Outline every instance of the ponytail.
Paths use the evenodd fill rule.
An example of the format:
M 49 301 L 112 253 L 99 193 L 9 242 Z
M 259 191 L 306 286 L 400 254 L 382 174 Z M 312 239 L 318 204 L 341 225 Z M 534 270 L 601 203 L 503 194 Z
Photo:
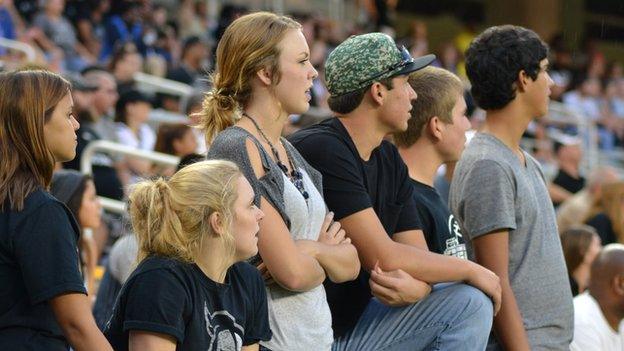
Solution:
M 235 254 L 235 242 L 230 230 L 234 216 L 233 209 L 237 195 L 235 179 L 242 175 L 236 165 L 228 161 L 212 160 L 188 165 L 173 175 L 169 181 L 162 178 L 155 180 L 147 180 L 134 185 L 129 197 L 129 211 L 133 228 L 138 244 L 138 263 L 150 255 L 164 256 L 187 262 L 193 262 L 202 244 L 202 238 L 206 235 L 215 235 L 209 220 L 211 213 L 218 212 L 223 215 L 226 226 L 226 233 L 220 236 L 222 244 L 214 248 L 214 253 L 228 259 Z
M 205 96 L 202 105 L 202 110 L 199 114 L 201 120 L 201 124 L 205 137 L 206 145 L 210 145 L 218 133 L 227 128 L 235 124 L 240 117 L 240 104 L 230 92 L 226 89 L 218 88 L 218 75 L 216 74 L 213 80 L 215 86 Z
M 136 185 L 130 196 L 130 207 L 129 211 L 132 219 L 133 229 L 137 238 L 139 250 L 137 258 L 139 262 L 151 255 L 159 255 L 169 257 L 174 257 L 186 262 L 193 262 L 195 245 L 191 245 L 192 241 L 199 242 L 184 232 L 179 218 L 172 205 L 171 192 L 168 182 L 161 178 L 155 181 L 145 181 Z

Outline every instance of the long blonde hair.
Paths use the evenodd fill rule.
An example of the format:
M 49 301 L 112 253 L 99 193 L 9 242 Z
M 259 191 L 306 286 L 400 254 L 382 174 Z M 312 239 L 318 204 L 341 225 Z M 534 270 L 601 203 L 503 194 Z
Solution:
M 272 75 L 272 85 L 278 84 L 280 78 L 279 65 L 279 59 L 280 51 L 278 45 L 288 30 L 302 28 L 299 23 L 288 17 L 266 12 L 258 12 L 243 16 L 234 21 L 226 30 L 218 45 L 216 55 L 216 70 L 212 77 L 213 88 L 206 94 L 202 106 L 202 110 L 199 114 L 207 145 L 211 144 L 214 138 L 219 132 L 235 123 L 240 117 L 240 111 L 250 100 L 252 93 L 252 77 L 263 68 L 267 68 Z
M 176 173 L 168 181 L 162 178 L 140 182 L 134 186 L 129 197 L 129 210 L 139 249 L 138 262 L 152 255 L 169 257 L 190 263 L 195 261 L 205 235 L 215 235 L 209 220 L 211 213 L 218 212 L 223 215 L 226 231 L 221 237 L 223 241 L 223 259 L 227 260 L 235 255 L 235 240 L 230 230 L 234 216 L 233 207 L 237 196 L 236 179 L 243 175 L 234 163 L 221 160 L 210 160 L 188 165 Z

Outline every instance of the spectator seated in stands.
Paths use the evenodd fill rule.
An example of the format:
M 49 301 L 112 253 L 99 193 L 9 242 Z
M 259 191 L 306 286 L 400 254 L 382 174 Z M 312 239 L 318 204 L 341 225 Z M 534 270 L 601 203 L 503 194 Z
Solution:
M 104 275 L 100 283 L 95 303 L 93 309 L 93 313 L 98 327 L 103 330 L 112 313 L 117 296 L 122 286 L 136 267 L 138 249 L 136 236 L 132 233 L 127 233 L 115 242 L 110 251 Z M 180 162 L 176 168 L 178 171 L 184 167 L 204 160 L 205 156 L 197 154 L 190 154 L 181 158 Z
M 5 4 L 5 1 L 0 1 L 0 38 L 4 38 L 12 40 L 15 40 L 17 36 L 15 25 L 15 21 L 13 19 L 13 15 L 10 8 Z M 0 58 L 7 54 L 7 50 L 4 48 L 0 48 Z
M 610 108 L 616 118 L 621 121 L 624 120 L 624 78 L 620 77 L 609 82 L 606 90 L 606 94 Z M 619 135 L 620 139 L 624 139 L 624 136 Z
M 614 169 L 610 167 L 599 167 L 591 172 L 586 185 L 584 189 L 575 194 L 569 199 L 562 203 L 557 210 L 557 222 L 560 233 L 566 230 L 571 226 L 578 224 L 583 224 L 585 219 L 588 218 L 593 203 L 598 201 L 602 196 L 602 189 L 603 185 L 614 182 L 618 180 L 618 175 Z
M 133 233 L 128 233 L 117 240 L 112 247 L 109 252 L 104 274 L 99 284 L 98 290 L 93 308 L 93 314 L 98 327 L 103 331 L 112 314 L 117 297 L 121 288 L 129 276 L 136 267 L 138 247 L 136 237 Z
M 197 140 L 192 128 L 186 124 L 182 123 L 162 123 L 158 129 L 154 151 L 180 157 L 181 158 L 190 154 L 194 154 L 197 150 Z M 175 171 L 175 167 L 161 167 L 155 166 L 153 172 L 157 174 L 171 176 Z
M 602 195 L 599 199 L 595 200 L 589 213 L 585 220 L 585 223 L 595 228 L 601 238 L 603 244 L 606 245 L 612 243 L 624 243 L 624 182 L 620 181 L 602 186 Z
M 61 170 L 54 173 L 50 187 L 51 194 L 67 206 L 76 220 L 81 230 L 79 244 L 81 251 L 81 257 L 87 290 L 92 299 L 95 292 L 95 271 L 99 258 L 99 251 L 93 237 L 93 230 L 100 228 L 101 220 L 101 205 L 96 195 L 94 183 L 91 177 L 74 170 Z
M 427 250 L 417 216 L 413 185 L 407 168 L 395 146 L 384 139 L 388 134 L 402 132 L 407 129 L 414 100 L 419 101 L 408 79 L 410 74 L 428 66 L 435 59 L 434 55 L 412 58 L 406 48 L 398 48 L 390 36 L 380 33 L 370 33 L 351 37 L 339 45 L 330 55 L 325 66 L 325 76 L 330 94 L 328 104 L 337 116 L 296 132 L 289 139 L 301 154 L 323 177 L 323 194 L 328 207 L 335 213 L 335 219 L 341 223 L 358 250 L 362 265 L 358 280 L 336 284 L 327 282 L 326 286 L 334 327 L 334 350 L 368 350 L 485 349 L 493 315 L 500 305 L 500 286 L 498 277 L 490 271 L 468 260 L 434 253 Z M 457 100 L 450 89 L 441 93 L 449 95 L 453 105 Z M 453 284 L 436 284 L 441 282 L 461 282 Z M 444 328 L 428 327 L 435 325 L 448 326 Z
M 612 150 L 615 144 L 615 132 L 619 130 L 618 121 L 611 116 L 609 110 L 608 105 L 602 96 L 602 87 L 599 79 L 588 77 L 584 74 L 579 74 L 573 81 L 574 90 L 568 92 L 563 95 L 562 100 L 564 104 L 585 119 L 587 123 L 591 123 L 597 126 L 600 139 L 600 148 L 606 150 Z
M 604 247 L 592 265 L 589 287 L 589 291 L 578 296 L 574 299 L 575 317 L 574 340 L 570 346 L 570 351 L 620 351 L 624 349 L 624 245 L 618 244 L 611 244 Z
M 459 77 L 445 69 L 434 67 L 426 67 L 421 70 L 411 73 L 408 80 L 418 97 L 411 103 L 413 107 L 407 130 L 394 134 L 394 140 L 402 159 L 406 163 L 413 188 L 413 195 L 416 208 L 414 215 L 420 223 L 419 228 L 422 240 L 421 247 L 435 253 L 467 259 L 466 242 L 458 223 L 448 207 L 447 202 L 434 188 L 434 181 L 438 168 L 445 163 L 458 161 L 464 148 L 466 133 L 470 127 L 470 121 L 465 117 L 466 105 L 463 94 L 463 85 Z
M 65 7 L 65 0 L 50 0 L 44 2 L 43 10 L 36 15 L 33 21 L 33 25 L 40 28 L 54 46 L 55 47 L 43 47 L 47 50 L 51 50 L 56 47 L 61 49 L 64 55 L 65 68 L 68 70 L 79 71 L 89 64 L 95 63 L 96 58 L 78 41 L 75 29 L 68 19 L 62 14 Z
M 68 350 L 70 346 L 76 350 L 113 350 L 98 329 L 90 312 L 90 305 L 83 279 L 78 252 L 79 228 L 71 212 L 48 192 L 55 163 L 67 161 L 75 156 L 75 135 L 78 125 L 72 114 L 72 101 L 69 83 L 58 75 L 44 70 L 27 70 L 0 74 L 0 110 L 4 111 L 0 120 L 0 177 L 2 185 L 0 189 L 0 288 L 0 350 Z
M 560 135 L 554 139 L 554 152 L 558 165 L 558 172 L 555 177 L 549 185 L 548 188 L 553 204 L 556 208 L 563 202 L 571 197 L 576 193 L 583 189 L 585 185 L 585 179 L 580 173 L 580 163 L 582 159 L 582 151 L 579 139 L 566 135 Z
M 143 27 L 141 23 L 141 3 L 137 1 L 127 0 L 123 0 L 119 2 L 119 13 L 111 15 L 106 21 L 104 41 L 99 58 L 100 62 L 104 62 L 110 58 L 114 51 L 115 47 L 125 43 L 133 43 L 142 53 L 145 48 L 143 44 Z
M 562 246 L 566 262 L 573 297 L 584 292 L 588 286 L 591 266 L 594 260 L 601 248 L 601 240 L 594 228 L 584 225 L 577 225 L 569 228 L 561 234 L 561 238 Z
M 238 18 L 226 29 L 217 47 L 216 73 L 211 91 L 207 93 L 203 104 L 202 125 L 207 141 L 212 141 L 207 159 L 230 159 L 236 163 L 257 193 L 253 203 L 267 213 L 260 225 L 258 239 L 259 255 L 253 261 L 268 279 L 267 285 L 270 323 L 274 334 L 272 339 L 260 343 L 261 347 L 274 350 L 330 350 L 333 340 L 330 309 L 327 303 L 323 281 L 344 282 L 355 278 L 360 268 L 357 252 L 338 222 L 334 222 L 322 197 L 321 177 L 281 135 L 289 115 L 304 113 L 309 107 L 309 90 L 317 73 L 309 61 L 309 50 L 299 23 L 287 17 L 265 12 L 258 12 Z
M 143 58 L 137 50 L 136 46 L 131 43 L 125 43 L 125 44 L 117 48 L 112 56 L 109 67 L 110 72 L 112 73 L 116 81 L 117 86 L 117 90 L 120 95 L 130 90 L 133 90 L 135 86 L 134 79 L 135 74 L 142 71 L 143 63 Z
M 149 151 L 153 151 L 156 139 L 155 133 L 147 123 L 152 107 L 151 100 L 144 94 L 136 90 L 131 90 L 121 94 L 115 109 L 115 115 L 116 129 L 118 142 L 124 145 L 141 150 Z M 134 183 L 141 177 L 150 175 L 151 162 L 128 156 L 124 162 L 127 173 L 123 179 L 126 185 Z
M 193 132 L 192 127 L 182 123 L 164 123 L 159 126 L 155 144 L 154 151 L 176 156 L 182 157 L 196 152 L 197 145 L 197 141 Z
M 505 25 L 488 28 L 472 41 L 466 53 L 466 70 L 471 83 L 471 92 L 479 107 L 487 111 L 484 124 L 465 149 L 454 171 L 451 187 L 449 203 L 465 234 L 470 257 L 499 276 L 503 292 L 501 312 L 496 316 L 488 348 L 525 350 L 566 349 L 571 341 L 573 332 L 573 304 L 554 211 L 548 194 L 542 169 L 538 161 L 521 147 L 521 139 L 530 122 L 548 113 L 550 88 L 554 84 L 548 73 L 548 47 L 534 31 L 517 26 Z
M 202 83 L 198 81 L 204 73 L 201 69 L 207 69 L 207 67 L 202 67 L 208 56 L 208 50 L 206 44 L 202 42 L 200 38 L 196 36 L 192 36 L 185 40 L 182 48 L 181 61 L 177 67 L 169 70 L 166 77 L 167 78 L 193 86 L 200 85 Z
M 80 160 L 83 149 L 92 141 L 99 140 L 105 140 L 113 142 L 117 142 L 116 126 L 113 120 L 114 110 L 118 97 L 115 80 L 111 74 L 101 69 L 91 69 L 84 75 L 86 84 L 97 86 L 92 98 L 92 105 L 89 111 L 78 111 L 77 115 L 80 119 L 81 126 L 77 133 L 78 141 L 76 161 Z M 124 192 L 121 177 L 121 163 L 117 156 L 99 152 L 94 155 L 91 163 L 96 190 L 98 195 L 113 199 L 120 200 L 124 198 Z M 67 166 L 70 168 L 79 169 L 78 161 Z
M 66 5 L 66 13 L 71 16 L 70 19 L 76 26 L 78 38 L 88 51 L 96 58 L 98 58 L 105 38 L 105 18 L 108 14 L 111 6 L 111 0 L 104 0 L 100 1 L 72 1 Z
M 258 342 L 270 340 L 272 335 L 269 325 L 267 297 L 262 277 L 256 268 L 245 261 L 258 253 L 258 224 L 265 214 L 253 204 L 254 191 L 234 163 L 220 160 L 195 163 L 183 168 L 168 180 L 143 181 L 131 190 L 129 210 L 138 246 L 138 265 L 125 282 L 119 294 L 110 320 L 105 329 L 105 335 L 116 350 L 258 350 Z

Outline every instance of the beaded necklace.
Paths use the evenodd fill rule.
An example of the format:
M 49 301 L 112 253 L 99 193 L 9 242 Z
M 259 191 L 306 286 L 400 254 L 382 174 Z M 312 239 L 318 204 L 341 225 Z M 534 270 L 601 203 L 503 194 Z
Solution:
M 251 120 L 255 127 L 258 132 L 267 143 L 269 146 L 278 166 L 286 176 L 293 184 L 301 194 L 306 201 L 307 202 L 309 195 L 305 188 L 303 180 L 303 176 L 301 172 L 296 168 L 292 159 L 287 149 L 286 152 L 287 157 L 291 170 L 289 175 L 288 169 L 281 160 L 277 151 L 273 144 L 269 140 L 254 118 L 253 118 L 243 111 L 242 115 L 247 118 Z

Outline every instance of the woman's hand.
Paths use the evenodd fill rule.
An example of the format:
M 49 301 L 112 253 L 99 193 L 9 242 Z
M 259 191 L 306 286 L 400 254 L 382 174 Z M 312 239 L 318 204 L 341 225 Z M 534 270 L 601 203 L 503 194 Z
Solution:
M 324 244 L 329 245 L 336 245 L 344 243 L 351 243 L 350 239 L 346 237 L 346 233 L 339 222 L 333 220 L 334 216 L 334 212 L 329 212 L 326 216 L 321 228 L 318 239 L 317 241 Z

